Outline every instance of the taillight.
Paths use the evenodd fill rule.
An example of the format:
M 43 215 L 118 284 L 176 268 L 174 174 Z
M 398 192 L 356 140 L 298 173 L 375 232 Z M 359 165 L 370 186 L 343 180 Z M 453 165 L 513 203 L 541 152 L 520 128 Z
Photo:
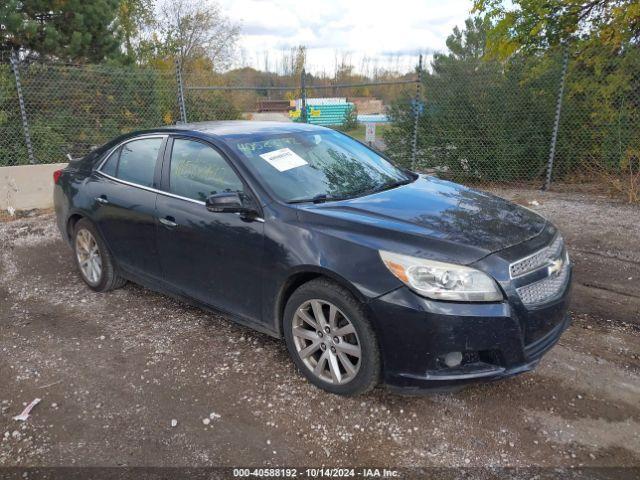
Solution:
M 53 172 L 53 179 L 55 184 L 57 184 L 59 179 L 61 175 L 63 170 L 61 169 Z

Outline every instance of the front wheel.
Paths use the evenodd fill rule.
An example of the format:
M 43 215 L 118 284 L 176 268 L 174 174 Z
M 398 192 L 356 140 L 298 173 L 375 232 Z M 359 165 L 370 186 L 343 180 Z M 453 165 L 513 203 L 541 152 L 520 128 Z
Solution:
M 375 387 L 378 382 L 380 373 L 380 354 L 376 338 L 363 306 L 348 291 L 331 281 L 320 279 L 305 284 L 295 291 L 287 303 L 283 325 L 286 344 L 293 361 L 311 383 L 329 392 L 342 395 L 357 395 L 368 391 Z

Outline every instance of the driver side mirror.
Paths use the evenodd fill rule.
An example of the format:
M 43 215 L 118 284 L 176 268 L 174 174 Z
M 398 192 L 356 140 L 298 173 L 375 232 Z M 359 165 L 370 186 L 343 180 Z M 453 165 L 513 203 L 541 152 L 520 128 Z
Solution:
M 206 199 L 205 204 L 207 210 L 216 213 L 245 213 L 249 210 L 244 205 L 239 192 L 224 192 L 211 195 Z
M 264 221 L 259 218 L 259 214 L 254 207 L 252 199 L 239 192 L 224 192 L 210 195 L 204 203 L 208 211 L 216 213 L 238 213 L 243 221 L 251 222 L 254 221 Z

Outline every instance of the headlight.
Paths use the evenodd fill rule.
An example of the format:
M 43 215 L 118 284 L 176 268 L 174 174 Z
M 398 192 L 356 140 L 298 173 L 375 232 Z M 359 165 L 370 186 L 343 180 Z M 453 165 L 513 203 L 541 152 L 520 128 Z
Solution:
M 475 302 L 501 301 L 503 296 L 495 281 L 484 273 L 469 267 L 423 259 L 379 250 L 380 257 L 387 268 L 399 279 L 417 293 L 430 299 Z

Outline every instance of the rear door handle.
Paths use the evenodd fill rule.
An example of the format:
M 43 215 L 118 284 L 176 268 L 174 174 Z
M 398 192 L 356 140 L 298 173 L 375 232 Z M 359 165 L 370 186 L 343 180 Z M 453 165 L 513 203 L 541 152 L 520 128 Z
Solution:
M 174 228 L 178 226 L 177 222 L 176 224 L 174 217 L 168 216 L 163 218 L 159 218 L 160 223 L 170 228 Z
M 95 198 L 95 199 L 98 203 L 105 204 L 109 204 L 109 202 L 105 195 L 102 195 Z

